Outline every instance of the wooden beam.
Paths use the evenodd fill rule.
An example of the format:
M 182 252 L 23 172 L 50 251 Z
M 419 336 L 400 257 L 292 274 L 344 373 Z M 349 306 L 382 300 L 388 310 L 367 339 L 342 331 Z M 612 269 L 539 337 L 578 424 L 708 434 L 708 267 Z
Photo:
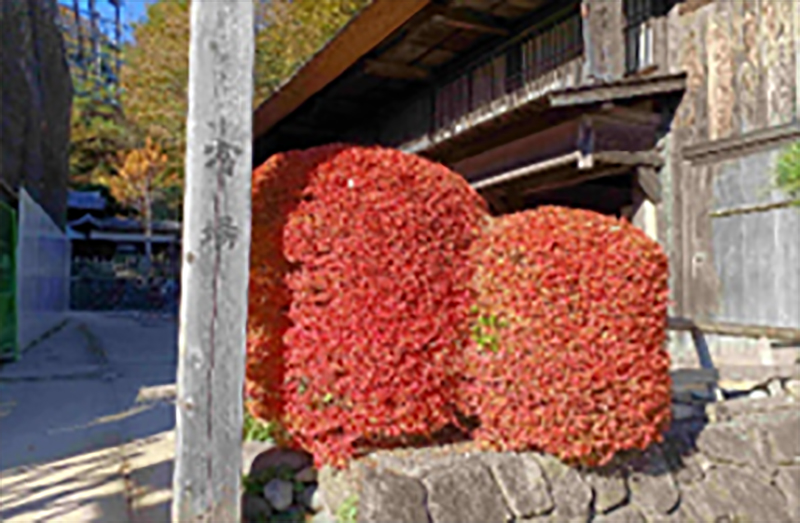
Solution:
M 669 329 L 675 331 L 689 331 L 698 330 L 706 334 L 711 334 L 736 337 L 755 338 L 762 338 L 794 342 L 800 342 L 800 329 L 757 325 L 746 325 L 723 322 L 699 321 L 681 317 L 669 317 L 667 325 Z
M 283 133 L 304 136 L 310 136 L 322 138 L 334 138 L 338 136 L 338 134 L 332 131 L 317 127 L 317 128 L 295 123 L 284 123 L 279 128 L 280 132 Z
M 576 151 L 565 155 L 530 165 L 481 180 L 470 183 L 474 189 L 478 190 L 518 180 L 522 178 L 526 177 L 557 168 L 575 165 L 584 156 L 578 151 Z
M 611 84 L 602 84 L 598 86 L 574 88 L 552 93 L 548 96 L 551 107 L 560 107 L 595 104 L 614 100 L 683 92 L 686 87 L 686 75 L 682 74 L 640 79 L 625 80 Z
M 407 80 L 424 80 L 430 77 L 430 73 L 425 69 L 400 63 L 376 60 L 365 60 L 364 65 L 364 72 L 369 75 L 384 78 Z
M 253 137 L 257 138 L 264 134 L 339 76 L 430 3 L 431 0 L 374 0 L 320 51 L 300 68 L 297 73 L 256 110 L 253 120 Z
M 723 209 L 711 212 L 709 216 L 713 218 L 717 218 L 748 214 L 765 212 L 771 210 L 787 208 L 795 206 L 800 206 L 800 199 L 796 199 L 794 200 L 787 200 L 762 204 Z
M 661 115 L 648 110 L 644 110 L 634 107 L 623 106 L 612 102 L 606 102 L 600 107 L 603 115 L 613 119 L 643 125 L 649 125 L 656 126 L 663 120 Z
M 450 27 L 483 33 L 488 34 L 493 34 L 501 36 L 507 36 L 511 33 L 496 20 L 490 17 L 480 14 L 468 9 L 448 9 L 444 8 L 432 17 L 433 21 L 441 23 Z
M 750 132 L 743 135 L 717 140 L 703 142 L 682 148 L 683 158 L 697 165 L 702 165 L 742 157 L 759 151 L 773 148 L 778 146 L 792 143 L 800 139 L 800 123 L 791 123 L 783 126 L 768 128 Z
M 508 4 L 514 7 L 525 9 L 533 9 L 541 7 L 547 0 L 507 0 Z
M 661 167 L 664 162 L 660 154 L 653 151 L 640 151 L 636 152 L 622 151 L 601 151 L 590 154 L 593 163 L 602 163 L 626 165 L 633 167 L 644 166 Z
M 655 204 L 662 202 L 662 185 L 655 168 L 651 166 L 638 166 L 636 173 L 636 182 L 643 192 L 646 197 Z
M 620 175 L 625 173 L 630 169 L 625 166 L 606 166 L 604 167 L 598 167 L 591 170 L 585 170 L 567 169 L 561 172 L 555 172 L 526 180 L 524 186 L 521 186 L 518 190 L 526 195 L 552 190 L 567 188 L 602 178 Z

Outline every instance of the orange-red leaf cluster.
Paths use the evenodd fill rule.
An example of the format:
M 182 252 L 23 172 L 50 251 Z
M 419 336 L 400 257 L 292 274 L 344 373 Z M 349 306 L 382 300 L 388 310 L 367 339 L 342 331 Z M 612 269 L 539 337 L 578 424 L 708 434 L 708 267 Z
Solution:
M 290 324 L 287 314 L 291 303 L 291 295 L 285 281 L 291 267 L 285 255 L 283 235 L 289 217 L 299 204 L 307 187 L 310 174 L 317 165 L 346 147 L 336 144 L 307 151 L 294 151 L 274 156 L 254 171 L 252 181 L 252 234 L 249 294 L 247 359 L 246 366 L 246 406 L 255 417 L 272 421 L 282 421 L 285 408 L 284 388 L 286 368 L 283 337 Z
M 343 464 L 354 452 L 359 441 L 373 441 L 405 435 L 428 435 L 455 420 L 453 407 L 459 384 L 459 356 L 467 340 L 472 271 L 467 252 L 487 216 L 485 203 L 461 177 L 438 164 L 394 150 L 335 145 L 275 156 L 254 173 L 254 190 L 248 364 L 248 394 L 251 411 L 261 418 L 280 419 L 297 444 L 314 453 L 317 463 Z
M 399 436 L 430 435 L 456 420 L 456 407 L 481 421 L 474 437 L 489 446 L 515 450 L 538 449 L 587 466 L 607 463 L 619 450 L 642 449 L 660 438 L 670 421 L 669 358 L 664 346 L 667 299 L 667 259 L 658 245 L 629 223 L 582 210 L 548 207 L 489 220 L 485 204 L 461 177 L 438 164 L 390 149 L 337 144 L 276 155 L 254 172 L 246 405 L 256 417 L 279 422 L 286 443 L 312 451 L 318 464 L 343 465 L 360 446 L 398 440 Z
M 569 461 L 590 465 L 606 464 L 619 450 L 641 449 L 658 440 L 670 421 L 669 357 L 664 345 L 668 286 L 667 259 L 660 247 L 629 223 L 587 211 L 553 207 L 498 217 L 473 246 L 476 297 L 475 318 L 477 333 L 465 352 L 467 384 L 465 390 L 468 404 L 481 423 L 474 437 L 489 446 L 517 450 L 535 448 Z

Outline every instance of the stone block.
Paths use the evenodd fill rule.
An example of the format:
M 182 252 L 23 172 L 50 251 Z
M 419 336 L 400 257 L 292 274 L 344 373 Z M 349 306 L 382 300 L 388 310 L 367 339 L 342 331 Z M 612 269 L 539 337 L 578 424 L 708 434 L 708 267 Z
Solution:
M 428 509 L 433 523 L 472 523 L 505 522 L 509 516 L 502 493 L 486 466 L 479 462 L 473 461 L 430 473 L 422 480 L 428 491 Z
M 756 469 L 762 467 L 764 462 L 758 452 L 752 431 L 751 432 L 740 424 L 730 423 L 708 426 L 701 432 L 697 440 L 697 448 L 713 461 L 717 463 L 729 463 L 741 465 L 749 465 Z
M 287 509 L 292 505 L 294 490 L 291 482 L 279 479 L 271 479 L 263 488 L 263 494 L 265 498 L 276 511 L 283 511 Z
M 788 505 L 785 498 L 778 489 L 763 480 L 760 476 L 745 468 L 726 466 L 720 466 L 709 472 L 705 485 L 706 495 L 725 496 L 728 510 L 727 516 L 733 521 L 772 522 L 789 522 Z
M 550 512 L 554 507 L 547 482 L 537 461 L 526 455 L 509 454 L 498 456 L 490 461 L 490 468 L 511 510 L 516 517 L 528 517 L 541 515 Z
M 421 523 L 428 523 L 428 516 L 425 505 L 426 499 L 426 492 L 419 480 L 401 476 L 387 472 L 377 472 L 369 470 L 365 472 L 363 488 L 359 502 L 358 520 L 366 522 Z
M 592 499 L 592 489 L 582 478 L 579 472 L 573 468 L 568 466 L 553 456 L 541 454 L 533 454 L 541 466 L 550 487 L 552 497 L 556 508 L 553 517 L 559 520 L 566 520 L 587 518 L 590 512 Z
M 795 522 L 800 521 L 800 466 L 794 466 L 792 467 L 782 467 L 779 471 L 776 478 L 776 485 L 782 492 L 786 498 L 788 503 L 788 510 L 791 521 Z
M 347 469 L 338 469 L 328 466 L 323 466 L 318 472 L 318 490 L 325 513 L 336 514 L 339 508 L 345 501 L 354 496 L 360 496 L 361 486 L 367 467 L 361 461 L 352 461 Z
M 631 463 L 631 469 L 628 479 L 628 484 L 631 495 L 631 502 L 644 510 L 647 514 L 667 514 L 677 507 L 680 501 L 680 491 L 661 449 L 652 445 L 641 457 Z
M 594 512 L 597 514 L 604 514 L 611 511 L 627 502 L 629 497 L 629 492 L 625 475 L 623 470 L 619 469 L 612 469 L 599 472 L 593 472 L 585 475 L 584 479 L 591 488 L 594 493 Z
M 640 510 L 633 506 L 629 505 L 613 511 L 607 514 L 603 514 L 596 517 L 591 521 L 594 523 L 647 523 L 646 519 Z
M 265 444 L 266 449 L 258 453 L 252 460 L 250 471 L 250 475 L 284 469 L 293 472 L 297 472 L 313 464 L 313 459 L 311 455 L 305 452 L 297 451 L 276 447 L 270 444 Z
M 272 513 L 272 508 L 266 499 L 258 495 L 246 493 L 242 495 L 241 504 L 241 514 L 244 523 L 254 523 L 268 520 Z
M 769 444 L 771 458 L 775 464 L 791 465 L 792 464 L 800 464 L 800 410 L 782 415 L 778 415 L 764 427 L 764 433 Z

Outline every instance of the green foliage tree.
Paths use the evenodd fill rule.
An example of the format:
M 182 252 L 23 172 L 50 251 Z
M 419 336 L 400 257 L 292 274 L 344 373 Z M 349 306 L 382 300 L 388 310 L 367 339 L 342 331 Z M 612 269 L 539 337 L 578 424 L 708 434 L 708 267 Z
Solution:
M 125 117 L 119 103 L 112 70 L 109 66 L 108 60 L 98 63 L 90 59 L 89 38 L 89 19 L 76 20 L 74 11 L 63 5 L 59 5 L 61 26 L 67 52 L 67 58 L 73 82 L 75 95 L 73 101 L 71 123 L 70 166 L 70 181 L 73 188 L 83 189 L 95 184 L 98 177 L 112 170 L 118 151 L 135 147 L 137 134 Z M 100 54 L 109 57 L 113 56 L 111 42 L 101 34 L 99 44 Z
M 256 105 L 266 99 L 306 61 L 341 29 L 354 16 L 372 0 L 256 0 L 258 4 L 256 14 L 257 22 L 256 37 L 255 80 L 254 96 Z
M 787 148 L 782 154 L 778 162 L 776 172 L 776 185 L 783 190 L 793 198 L 796 205 L 800 205 L 800 142 L 796 142 Z
M 166 155 L 165 173 L 179 181 L 166 190 L 164 197 L 153 209 L 154 217 L 179 217 L 181 212 L 183 163 L 186 145 L 185 136 L 185 124 L 188 107 L 187 87 L 189 66 L 188 58 L 189 36 L 189 0 L 160 0 L 148 6 L 146 19 L 133 25 L 133 41 L 123 49 L 123 65 L 120 78 L 123 91 L 121 99 L 126 118 L 138 131 L 141 135 L 149 137 L 160 146 Z
M 73 50 L 69 56 L 76 92 L 73 108 L 70 164 L 72 187 L 80 189 L 94 187 L 116 171 L 118 153 L 143 148 L 146 136 L 159 146 L 166 156 L 165 174 L 174 179 L 182 180 L 188 101 L 189 0 L 158 0 L 148 6 L 146 19 L 133 25 L 133 40 L 124 46 L 120 80 L 121 92 L 117 92 L 107 76 L 109 71 L 86 66 L 86 57 L 77 52 L 79 38 L 88 41 L 88 20 L 77 23 L 71 10 L 61 5 L 61 16 L 68 47 Z M 372 0 L 253 0 L 256 4 L 256 50 L 254 107 L 268 97 L 362 8 Z M 153 218 L 179 217 L 181 209 L 182 183 L 176 183 L 165 189 L 164 198 L 153 206 Z M 100 49 L 111 54 L 110 42 L 101 36 Z
M 107 186 L 116 200 L 136 210 L 142 220 L 145 230 L 146 261 L 149 267 L 152 256 L 152 227 L 154 219 L 153 210 L 155 202 L 163 199 L 165 195 L 165 190 L 176 184 L 176 176 L 170 173 L 164 169 L 167 159 L 161 148 L 148 137 L 145 142 L 144 147 L 135 149 L 127 153 L 119 153 L 116 174 L 112 176 L 104 176 L 99 180 Z
M 166 170 L 182 177 L 185 148 L 185 122 L 188 109 L 187 87 L 188 83 L 189 13 L 190 0 L 159 0 L 148 6 L 146 18 L 133 26 L 133 43 L 125 48 L 121 80 L 123 88 L 122 104 L 127 120 L 144 136 L 149 136 L 162 147 L 168 158 Z M 256 25 L 253 30 L 256 43 L 255 88 L 254 106 L 263 101 L 307 59 L 329 39 L 370 0 L 253 0 L 256 4 Z M 175 186 L 166 200 L 177 214 L 180 210 L 181 186 Z

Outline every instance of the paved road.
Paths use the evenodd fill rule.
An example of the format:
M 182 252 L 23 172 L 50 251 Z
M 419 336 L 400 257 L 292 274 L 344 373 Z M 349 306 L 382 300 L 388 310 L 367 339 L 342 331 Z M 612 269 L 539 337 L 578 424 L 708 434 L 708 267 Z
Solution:
M 0 521 L 132 521 L 129 497 L 139 479 L 157 474 L 161 483 L 167 483 L 175 407 L 169 402 L 146 400 L 161 389 L 175 382 L 177 329 L 174 320 L 156 318 L 143 319 L 127 314 L 73 313 L 67 325 L 51 337 L 26 352 L 21 361 L 0 368 Z M 157 455 L 141 451 L 149 445 L 162 449 Z

